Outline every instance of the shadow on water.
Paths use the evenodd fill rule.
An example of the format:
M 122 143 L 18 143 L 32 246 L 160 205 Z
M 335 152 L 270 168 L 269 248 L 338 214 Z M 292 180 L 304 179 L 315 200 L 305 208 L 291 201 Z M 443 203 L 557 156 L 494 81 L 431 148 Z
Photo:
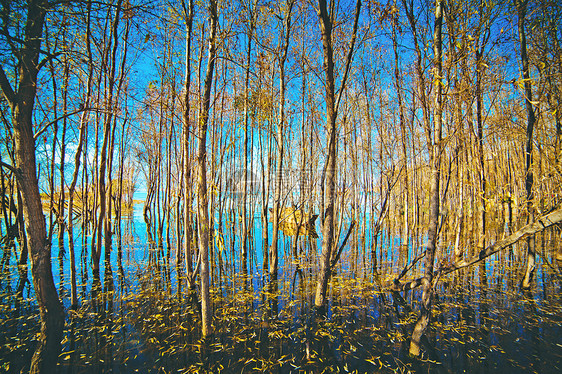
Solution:
M 385 292 L 380 285 L 398 272 L 382 255 L 375 259 L 356 248 L 342 254 L 341 265 L 336 268 L 331 281 L 327 307 L 322 310 L 313 307 L 318 266 L 315 260 L 316 243 L 287 243 L 297 249 L 288 252 L 277 276 L 269 278 L 261 272 L 261 258 L 258 250 L 246 273 L 240 271 L 240 259 L 217 252 L 211 292 L 214 334 L 206 339 L 201 338 L 199 286 L 191 290 L 170 253 L 176 249 L 161 246 L 151 231 L 141 226 L 129 226 L 121 237 L 115 238 L 112 251 L 101 266 L 102 279 L 92 279 L 87 250 L 83 247 L 77 271 L 81 276 L 80 306 L 75 310 L 69 310 L 68 264 L 64 258 L 57 283 L 67 309 L 67 318 L 59 369 L 61 373 L 138 372 L 233 372 L 302 373 L 331 372 L 509 373 L 518 372 L 559 373 L 562 365 L 562 308 L 559 279 L 554 268 L 545 267 L 537 275 L 537 292 L 523 293 L 517 288 L 520 250 L 493 257 L 481 265 L 448 275 L 437 286 L 432 319 L 423 343 L 423 355 L 418 360 L 408 357 L 409 337 L 417 318 L 420 296 L 419 289 L 403 294 Z M 38 315 L 33 293 L 28 288 L 17 298 L 18 271 L 2 273 L 0 313 L 0 371 L 15 373 L 27 370 L 38 336 Z M 408 257 L 399 246 L 399 262 L 403 265 Z M 226 234 L 224 242 L 232 239 Z

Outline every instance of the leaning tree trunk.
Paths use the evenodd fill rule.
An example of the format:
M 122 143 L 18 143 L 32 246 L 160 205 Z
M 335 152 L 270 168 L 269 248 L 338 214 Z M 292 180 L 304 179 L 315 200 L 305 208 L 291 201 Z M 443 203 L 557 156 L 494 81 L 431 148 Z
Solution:
M 11 108 L 14 130 L 15 170 L 19 190 L 21 190 L 27 240 L 31 262 L 31 272 L 41 320 L 41 326 L 39 340 L 31 362 L 30 373 L 46 373 L 55 371 L 61 347 L 61 341 L 64 322 L 64 313 L 54 284 L 51 266 L 51 248 L 47 238 L 46 224 L 38 185 L 33 124 L 32 118 L 37 89 L 38 62 L 44 23 L 49 3 L 45 1 L 30 0 L 27 5 L 27 15 L 25 29 L 25 45 L 20 48 L 13 46 L 13 54 L 18 57 L 17 83 L 15 92 L 0 65 L 0 87 Z
M 436 277 L 440 278 L 451 273 L 478 263 L 504 249 L 509 248 L 519 241 L 543 231 L 551 226 L 562 223 L 562 209 L 558 209 L 528 224 L 509 236 L 490 245 L 486 248 L 479 251 L 473 256 L 469 258 L 459 260 L 452 263 L 442 263 L 435 273 Z M 407 282 L 400 282 L 400 280 L 415 263 L 418 259 L 414 259 L 414 261 L 403 270 L 398 277 L 384 285 L 387 290 L 395 292 L 404 292 L 412 290 L 423 285 L 425 277 L 415 279 Z

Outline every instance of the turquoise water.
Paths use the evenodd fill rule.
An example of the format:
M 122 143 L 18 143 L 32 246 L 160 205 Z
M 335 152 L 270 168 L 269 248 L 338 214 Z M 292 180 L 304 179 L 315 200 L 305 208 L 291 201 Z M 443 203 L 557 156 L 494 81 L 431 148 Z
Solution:
M 232 236 L 230 227 L 214 227 L 223 234 L 224 249 L 213 246 L 211 278 L 214 334 L 206 340 L 201 340 L 198 299 L 186 290 L 185 281 L 176 273 L 174 238 L 168 264 L 165 260 L 168 249 L 165 240 L 161 249 L 149 242 L 141 205 L 136 205 L 133 216 L 122 221 L 121 247 L 119 251 L 119 236 L 114 234 L 110 265 L 101 261 L 102 284 L 105 291 L 93 299 L 89 248 L 91 237 L 85 236 L 88 245 L 83 249 L 81 230 L 75 230 L 80 307 L 75 311 L 68 311 L 70 294 L 68 253 L 64 250 L 61 263 L 55 239 L 52 252 L 55 282 L 67 311 L 65 334 L 59 367 L 63 373 L 134 372 L 329 372 L 523 372 L 558 373 L 562 364 L 562 312 L 560 276 L 555 263 L 546 264 L 557 233 L 538 237 L 537 243 L 544 243 L 532 293 L 522 293 L 518 288 L 523 256 L 522 247 L 515 245 L 512 256 L 502 253 L 489 259 L 482 271 L 479 265 L 443 279 L 438 286 L 433 308 L 433 318 L 424 340 L 422 360 L 408 358 L 408 340 L 416 320 L 420 295 L 418 290 L 406 294 L 403 302 L 381 288 L 381 283 L 398 273 L 398 260 L 405 255 L 398 252 L 398 240 L 380 235 L 376 265 L 368 250 L 362 254 L 362 243 L 351 239 L 332 278 L 327 313 L 319 314 L 312 306 L 321 243 L 301 240 L 294 255 L 291 238 L 280 235 L 280 270 L 277 282 L 271 283 L 262 268 L 263 257 L 260 219 L 256 216 L 248 274 L 242 274 L 239 253 L 240 238 Z M 26 368 L 34 348 L 38 331 L 38 318 L 32 291 L 27 287 L 22 301 L 12 295 L 18 279 L 13 255 L 7 272 L 2 275 L 0 323 L 0 369 L 15 373 Z M 388 248 L 389 238 L 396 244 Z M 417 265 L 414 269 L 418 274 L 422 269 Z

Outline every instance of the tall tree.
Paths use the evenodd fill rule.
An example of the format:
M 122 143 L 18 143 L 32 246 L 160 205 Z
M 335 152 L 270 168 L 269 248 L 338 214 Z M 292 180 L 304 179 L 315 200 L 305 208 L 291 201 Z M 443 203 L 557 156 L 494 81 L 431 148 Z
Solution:
M 326 0 L 318 0 L 318 12 L 323 51 L 323 66 L 326 78 L 325 85 L 326 119 L 328 134 L 328 152 L 325 167 L 325 175 L 324 200 L 326 205 L 323 212 L 322 249 L 320 263 L 320 272 L 318 276 L 315 298 L 315 307 L 322 307 L 325 303 L 328 283 L 330 276 L 332 255 L 334 244 L 335 210 L 334 209 L 336 197 L 335 185 L 336 179 L 337 133 L 337 112 L 351 64 L 356 37 L 361 6 L 361 0 L 357 0 L 351 45 L 348 53 L 338 97 L 336 98 L 334 71 L 334 55 L 332 34 L 333 26 L 334 7 L 331 3 L 332 14 L 328 13 Z
M 210 0 L 209 6 L 210 22 L 210 31 L 206 74 L 205 76 L 203 96 L 201 105 L 198 134 L 198 155 L 197 159 L 198 173 L 198 187 L 197 192 L 199 248 L 201 259 L 200 275 L 201 279 L 201 302 L 202 324 L 202 336 L 209 336 L 212 332 L 212 321 L 209 288 L 209 240 L 210 236 L 209 217 L 209 205 L 207 191 L 207 170 L 206 166 L 207 158 L 206 144 L 213 77 L 216 55 L 216 40 L 218 17 L 216 0 Z
M 191 70 L 191 51 L 194 8 L 193 0 L 189 0 L 187 4 L 182 0 L 182 6 L 185 18 L 186 25 L 185 36 L 185 73 L 183 98 L 184 104 L 183 118 L 182 143 L 183 154 L 182 157 L 182 175 L 184 206 L 183 217 L 184 239 L 184 247 L 186 270 L 186 276 L 188 284 L 188 288 L 193 288 L 195 279 L 192 262 L 191 235 L 191 206 L 192 202 L 191 195 L 191 187 L 189 182 L 191 178 L 191 168 L 189 148 L 190 122 L 190 102 Z
M 51 266 L 51 246 L 47 239 L 46 225 L 39 190 L 35 149 L 35 140 L 33 124 L 33 114 L 38 86 L 38 72 L 45 61 L 39 62 L 44 26 L 47 12 L 52 6 L 48 0 L 30 0 L 25 5 L 25 9 L 21 10 L 24 14 L 25 23 L 23 40 L 11 34 L 10 26 L 12 14 L 11 6 L 20 4 L 10 1 L 3 1 L 1 13 L 2 21 L 2 35 L 5 45 L 9 45 L 13 54 L 17 58 L 14 82 L 10 82 L 6 74 L 4 66 L 0 65 L 0 85 L 2 92 L 10 107 L 14 130 L 15 164 L 13 168 L 22 197 L 22 201 L 33 282 L 41 319 L 41 327 L 39 341 L 31 362 L 30 373 L 46 373 L 55 371 L 61 347 L 62 332 L 64 324 L 64 312 L 54 284 Z
M 434 76 L 433 80 L 436 91 L 435 95 L 434 110 L 434 134 L 432 142 L 432 151 L 430 159 L 431 164 L 430 195 L 428 237 L 425 260 L 422 301 L 420 316 L 414 328 L 411 339 L 409 353 L 414 356 L 419 356 L 420 352 L 420 341 L 428 325 L 431 314 L 431 310 L 433 291 L 433 273 L 435 254 L 438 235 L 440 203 L 440 175 L 442 144 L 442 136 L 443 98 L 442 92 L 443 88 L 442 49 L 442 29 L 444 6 L 444 0 L 437 0 L 435 7 L 435 15 L 433 41 L 434 59 L 434 65 L 433 69 Z
M 282 43 L 279 57 L 279 87 L 280 91 L 279 108 L 279 117 L 276 136 L 277 148 L 277 168 L 275 180 L 275 193 L 273 207 L 273 215 L 272 240 L 269 252 L 269 275 L 274 281 L 277 277 L 278 267 L 278 241 L 280 217 L 282 208 L 281 199 L 282 178 L 283 174 L 284 145 L 285 111 L 286 99 L 285 101 L 286 89 L 286 83 L 285 66 L 290 40 L 291 18 L 292 10 L 295 0 L 287 0 L 285 14 L 283 19 L 282 36 Z
M 529 71 L 529 60 L 527 52 L 527 45 L 525 29 L 525 21 L 527 10 L 527 0 L 516 0 L 518 20 L 518 28 L 520 44 L 520 52 L 524 89 L 524 93 L 527 115 L 525 155 L 525 175 L 526 203 L 528 219 L 528 223 L 533 221 L 534 216 L 533 201 L 533 174 L 531 168 L 533 162 L 532 151 L 532 139 L 534 127 L 536 120 L 535 114 L 532 102 L 532 96 L 531 83 Z M 520 284 L 523 289 L 530 289 L 533 274 L 535 269 L 535 261 L 534 236 L 527 237 L 527 264 L 524 278 Z

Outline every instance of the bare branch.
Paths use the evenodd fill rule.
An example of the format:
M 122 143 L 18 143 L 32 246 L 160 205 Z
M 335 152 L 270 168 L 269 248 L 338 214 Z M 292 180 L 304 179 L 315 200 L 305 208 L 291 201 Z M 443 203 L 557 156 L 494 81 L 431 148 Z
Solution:
M 51 126 L 56 122 L 74 115 L 81 112 L 88 110 L 92 110 L 95 108 L 79 108 L 79 109 L 72 112 L 70 112 L 61 116 L 46 124 L 39 130 L 35 133 L 34 138 L 36 140 L 40 137 L 42 133 L 43 133 Z
M 3 67 L 0 63 L 0 88 L 2 91 L 4 96 L 7 100 L 9 102 L 10 106 L 13 106 L 15 99 L 15 94 L 13 89 L 7 78 Z
M 338 113 L 339 106 L 345 86 L 351 65 L 356 39 L 357 31 L 358 27 L 358 23 L 361 7 L 361 0 L 357 0 L 353 30 L 350 48 L 347 55 L 345 69 L 344 74 L 336 103 L 335 112 Z
M 346 244 L 354 227 L 356 223 L 354 219 L 351 223 L 345 238 L 344 239 L 340 247 L 336 256 L 332 261 L 330 268 L 330 270 L 334 268 L 337 263 Z
M 465 268 L 479 262 L 503 249 L 512 245 L 519 241 L 537 233 L 555 224 L 562 222 L 562 209 L 558 209 L 544 216 L 525 226 L 505 239 L 498 241 L 484 249 L 470 259 L 461 261 L 441 267 L 436 271 L 436 280 L 441 276 L 446 275 L 460 269 Z M 394 282 L 386 286 L 387 290 L 392 291 L 405 291 L 419 287 L 422 283 L 423 278 L 419 278 L 406 283 Z

